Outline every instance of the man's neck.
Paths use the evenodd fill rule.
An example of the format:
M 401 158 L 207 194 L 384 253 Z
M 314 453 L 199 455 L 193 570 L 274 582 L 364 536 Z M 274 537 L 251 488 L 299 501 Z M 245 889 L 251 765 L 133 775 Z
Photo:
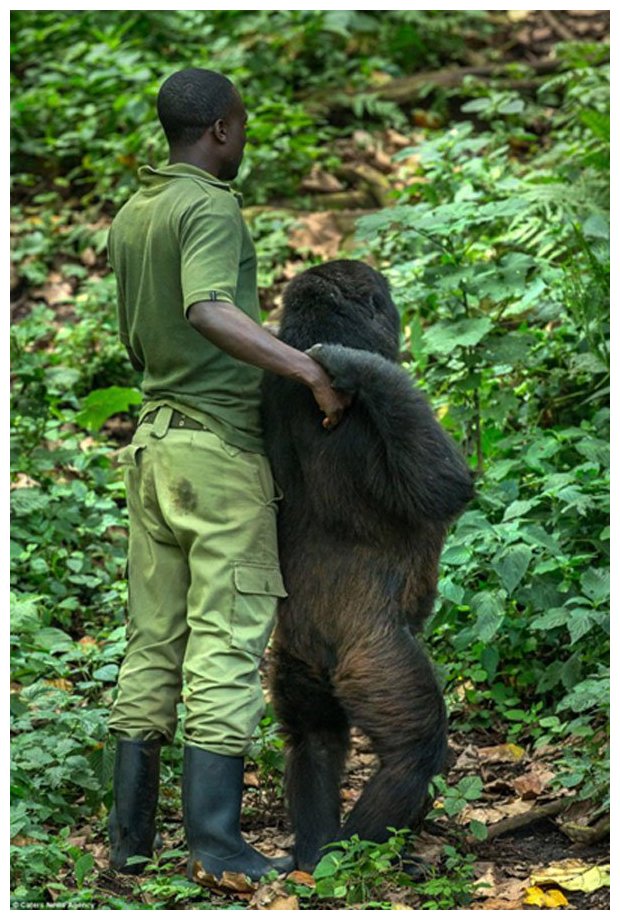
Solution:
M 218 179 L 219 165 L 212 157 L 205 156 L 204 152 L 200 152 L 190 148 L 177 148 L 170 151 L 169 160 L 169 164 L 183 163 L 194 166 L 203 170 Z

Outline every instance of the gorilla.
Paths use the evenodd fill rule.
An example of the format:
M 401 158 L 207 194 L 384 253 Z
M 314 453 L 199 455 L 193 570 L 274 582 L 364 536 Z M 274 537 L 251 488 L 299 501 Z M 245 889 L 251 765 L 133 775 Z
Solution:
M 417 827 L 428 809 L 428 781 L 442 769 L 447 748 L 445 706 L 434 672 L 417 635 L 434 604 L 440 553 L 448 526 L 473 496 L 472 476 L 456 447 L 435 418 L 423 394 L 413 387 L 408 373 L 397 365 L 400 323 L 385 277 L 362 262 L 340 259 L 308 269 L 287 285 L 279 339 L 315 357 L 332 377 L 334 387 L 352 395 L 352 402 L 339 425 L 327 432 L 310 390 L 297 382 L 266 374 L 263 391 L 263 417 L 267 451 L 282 497 L 278 526 L 281 564 L 288 597 L 280 602 L 273 644 L 271 687 L 274 707 L 287 741 L 286 796 L 296 839 L 295 854 L 298 867 L 311 872 L 325 844 L 358 835 L 362 839 L 384 842 L 390 828 Z M 340 785 L 353 725 L 369 736 L 380 765 L 341 828 Z

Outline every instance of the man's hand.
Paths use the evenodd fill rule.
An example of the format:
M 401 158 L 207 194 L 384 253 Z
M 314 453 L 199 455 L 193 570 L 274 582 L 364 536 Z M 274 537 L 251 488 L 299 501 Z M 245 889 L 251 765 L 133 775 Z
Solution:
M 315 384 L 311 387 L 313 395 L 318 406 L 325 414 L 322 424 L 324 428 L 329 429 L 334 428 L 341 420 L 345 410 L 350 406 L 352 399 L 351 395 L 334 389 L 327 373 L 315 361 L 321 372 L 320 377 Z

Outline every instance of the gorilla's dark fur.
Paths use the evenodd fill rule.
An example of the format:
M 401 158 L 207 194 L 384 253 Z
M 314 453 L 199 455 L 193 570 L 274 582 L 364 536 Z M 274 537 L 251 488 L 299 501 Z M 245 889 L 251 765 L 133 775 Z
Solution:
M 424 815 L 430 778 L 442 769 L 446 750 L 446 713 L 436 677 L 416 634 L 433 606 L 440 553 L 448 524 L 460 513 L 473 494 L 471 475 L 456 448 L 435 419 L 424 396 L 412 386 L 408 373 L 398 366 L 399 318 L 384 277 L 363 263 L 343 260 L 314 267 L 294 279 L 286 289 L 280 339 L 313 355 L 329 372 L 336 388 L 353 394 L 353 402 L 338 426 L 327 432 L 310 390 L 285 378 L 268 375 L 264 387 L 264 421 L 267 447 L 275 478 L 284 494 L 279 517 L 280 556 L 288 598 L 281 603 L 274 643 L 273 700 L 288 741 L 286 791 L 296 837 L 296 858 L 301 869 L 313 868 L 325 843 L 359 834 L 360 838 L 385 841 L 388 827 L 416 826 Z M 381 764 L 341 829 L 339 788 L 352 725 L 368 734 Z

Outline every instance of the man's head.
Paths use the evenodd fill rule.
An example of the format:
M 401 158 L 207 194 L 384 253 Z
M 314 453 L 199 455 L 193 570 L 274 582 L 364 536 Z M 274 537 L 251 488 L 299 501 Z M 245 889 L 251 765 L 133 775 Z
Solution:
M 158 115 L 170 146 L 171 161 L 188 160 L 203 166 L 219 178 L 229 181 L 236 177 L 243 155 L 247 114 L 239 93 L 229 79 L 214 71 L 196 68 L 189 68 L 172 74 L 161 86 L 157 100 Z

